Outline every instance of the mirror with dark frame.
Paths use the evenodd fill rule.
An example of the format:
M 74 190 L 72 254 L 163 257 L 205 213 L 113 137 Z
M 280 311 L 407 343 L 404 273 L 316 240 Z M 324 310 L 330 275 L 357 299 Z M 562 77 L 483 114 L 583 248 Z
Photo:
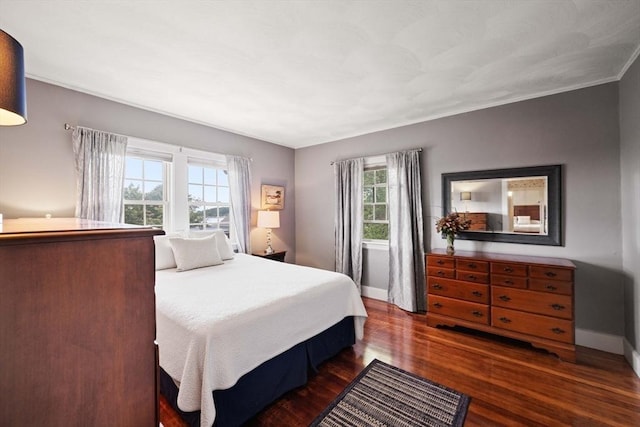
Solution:
M 442 188 L 443 216 L 454 210 L 471 221 L 470 229 L 459 234 L 456 238 L 470 240 L 560 246 L 562 242 L 561 165 L 529 167 L 450 173 L 442 174 Z

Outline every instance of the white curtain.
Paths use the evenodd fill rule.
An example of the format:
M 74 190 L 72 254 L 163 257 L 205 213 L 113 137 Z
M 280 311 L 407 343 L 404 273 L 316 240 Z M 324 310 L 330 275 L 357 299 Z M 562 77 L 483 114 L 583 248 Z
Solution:
M 359 291 L 361 291 L 362 263 L 363 219 L 363 176 L 364 160 L 360 158 L 350 160 L 338 161 L 334 163 L 335 192 L 336 196 L 335 223 L 335 267 L 337 272 L 343 273 L 351 277 L 357 285 Z
M 425 272 L 424 257 L 421 178 L 419 156 L 419 150 L 387 154 L 386 158 L 388 173 L 389 241 L 389 280 L 388 301 L 407 311 L 421 311 L 426 309 L 424 291 Z
M 127 137 L 82 127 L 77 127 L 73 132 L 72 136 L 77 182 L 77 196 L 75 216 L 79 218 L 117 223 L 123 221 L 123 194 L 124 172 L 127 142 Z
M 244 157 L 228 155 L 226 157 L 230 191 L 230 198 L 233 224 L 239 247 L 239 252 L 246 253 L 251 253 L 250 234 L 251 204 L 251 179 L 249 166 L 250 160 Z

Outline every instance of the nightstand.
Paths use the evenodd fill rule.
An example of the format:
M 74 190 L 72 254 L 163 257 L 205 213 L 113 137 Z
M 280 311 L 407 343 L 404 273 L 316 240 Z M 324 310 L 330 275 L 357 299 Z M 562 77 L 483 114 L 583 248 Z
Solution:
M 284 262 L 286 253 L 286 251 L 276 251 L 270 254 L 262 253 L 254 253 L 251 255 L 262 257 L 268 259 Z

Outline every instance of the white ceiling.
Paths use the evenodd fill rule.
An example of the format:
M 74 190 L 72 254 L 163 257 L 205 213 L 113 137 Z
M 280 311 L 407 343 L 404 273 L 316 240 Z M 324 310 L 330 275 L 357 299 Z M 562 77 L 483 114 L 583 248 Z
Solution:
M 29 77 L 290 147 L 303 147 L 486 107 L 617 80 L 637 56 L 640 46 L 640 0 L 490 0 L 468 1 L 427 0 L 415 1 L 277 1 L 269 0 L 221 1 L 124 1 L 0 0 L 0 27 L 20 41 L 25 50 L 27 73 Z

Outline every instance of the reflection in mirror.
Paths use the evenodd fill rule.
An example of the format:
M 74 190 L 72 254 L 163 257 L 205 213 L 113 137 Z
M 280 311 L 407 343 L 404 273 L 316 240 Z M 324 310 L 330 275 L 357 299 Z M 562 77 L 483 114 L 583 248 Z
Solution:
M 531 176 L 533 177 L 453 181 L 451 187 L 451 210 L 458 212 L 471 221 L 470 231 L 540 234 L 548 235 L 547 220 L 547 188 L 548 182 L 546 176 Z
M 550 245 L 561 245 L 561 165 L 478 171 L 442 174 L 443 215 L 455 210 L 471 221 L 470 229 L 458 236 L 463 239 Z

